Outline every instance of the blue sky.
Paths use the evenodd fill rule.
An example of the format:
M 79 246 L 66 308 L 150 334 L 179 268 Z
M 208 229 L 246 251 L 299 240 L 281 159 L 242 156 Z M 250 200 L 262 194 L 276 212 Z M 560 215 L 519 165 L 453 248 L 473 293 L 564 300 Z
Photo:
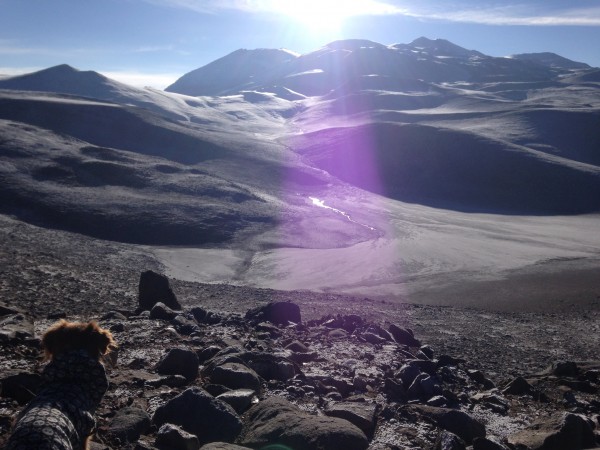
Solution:
M 256 0 L 0 0 L 0 74 L 17 74 L 66 63 L 82 70 L 94 70 L 136 86 L 148 85 L 163 88 L 185 73 L 202 66 L 239 48 L 285 48 L 301 53 L 310 52 L 335 39 L 354 38 L 368 39 L 384 44 L 407 43 L 421 36 L 447 39 L 461 46 L 495 56 L 503 56 L 516 53 L 550 51 L 600 68 L 600 0 Z

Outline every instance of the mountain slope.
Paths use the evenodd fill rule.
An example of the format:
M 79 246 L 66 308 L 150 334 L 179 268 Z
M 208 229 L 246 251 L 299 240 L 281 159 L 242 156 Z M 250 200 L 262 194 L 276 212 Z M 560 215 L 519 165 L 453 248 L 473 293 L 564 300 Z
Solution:
M 467 50 L 446 40 L 421 37 L 408 44 L 396 44 L 387 46 L 367 40 L 353 39 L 333 42 L 318 50 L 297 57 L 281 50 L 239 50 L 183 76 L 166 90 L 191 95 L 225 95 L 247 90 L 277 92 L 288 89 L 306 96 L 323 95 L 348 83 L 359 84 L 362 78 L 374 75 L 399 79 L 417 79 L 429 82 L 454 82 L 458 81 L 481 82 L 505 81 L 509 82 L 553 80 L 572 69 L 583 69 L 587 67 L 557 55 L 543 54 L 517 55 L 508 59 L 488 56 L 474 50 Z
M 164 90 L 193 96 L 210 95 L 225 95 L 241 91 L 254 89 L 274 77 L 281 68 L 297 57 L 293 53 L 283 50 L 262 49 L 254 50 L 240 49 L 207 65 L 186 74 Z
M 600 167 L 573 163 L 568 159 L 552 158 L 526 148 L 484 138 L 475 134 L 444 129 L 429 126 L 378 123 L 354 127 L 329 129 L 304 135 L 293 140 L 293 147 L 318 167 L 349 183 L 390 198 L 452 210 L 501 214 L 572 214 L 587 213 L 600 210 Z
M 548 215 L 599 212 L 600 89 L 589 78 L 592 70 L 568 69 L 568 62 L 546 64 L 519 58 L 493 58 L 440 39 L 420 38 L 409 44 L 384 45 L 360 39 L 333 42 L 315 51 L 300 56 L 281 50 L 237 51 L 187 75 L 170 88 L 209 94 L 201 97 L 129 87 L 92 72 L 82 72 L 63 65 L 28 75 L 0 80 L 0 198 L 0 210 L 30 221 L 110 239 L 147 243 L 205 244 L 316 248 L 342 247 L 392 234 L 376 206 L 384 196 L 386 208 L 406 208 L 404 201 L 449 211 Z

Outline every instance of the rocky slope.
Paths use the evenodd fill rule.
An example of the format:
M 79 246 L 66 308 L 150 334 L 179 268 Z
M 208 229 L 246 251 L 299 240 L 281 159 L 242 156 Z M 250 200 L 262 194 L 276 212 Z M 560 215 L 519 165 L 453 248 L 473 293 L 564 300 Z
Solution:
M 109 367 L 111 386 L 97 414 L 99 428 L 93 448 L 220 448 L 231 448 L 214 441 L 230 441 L 247 448 L 261 448 L 276 441 L 295 448 L 342 448 L 399 449 L 435 448 L 454 449 L 594 448 L 597 443 L 599 363 L 593 362 L 598 346 L 598 307 L 576 310 L 567 305 L 560 313 L 502 313 L 478 310 L 389 303 L 367 299 L 306 292 L 282 292 L 223 285 L 204 285 L 174 281 L 163 294 L 159 285 L 139 285 L 140 271 L 161 269 L 156 262 L 128 246 L 45 230 L 4 219 L 2 223 L 1 329 L 0 372 L 0 444 L 7 436 L 10 422 L 38 385 L 40 367 L 39 335 L 59 317 L 86 320 L 93 318 L 112 331 L 120 346 Z M 279 307 L 263 307 L 270 301 L 286 301 Z M 153 304 L 158 298 L 179 311 Z M 180 414 L 194 409 L 199 415 Z

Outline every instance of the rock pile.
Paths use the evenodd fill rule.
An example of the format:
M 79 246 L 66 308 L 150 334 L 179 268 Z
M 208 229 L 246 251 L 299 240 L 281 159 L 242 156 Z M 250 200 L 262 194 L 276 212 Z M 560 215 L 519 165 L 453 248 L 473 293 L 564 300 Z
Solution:
M 600 380 L 600 364 L 592 363 L 558 362 L 540 374 L 524 374 L 497 385 L 458 356 L 441 354 L 421 343 L 413 331 L 399 324 L 376 324 L 352 314 L 329 316 L 303 323 L 299 306 L 286 302 L 269 303 L 244 315 L 207 311 L 199 306 L 182 308 L 168 293 L 162 280 L 160 295 L 140 295 L 140 307 L 134 311 L 108 311 L 99 321 L 111 330 L 120 345 L 116 367 L 109 368 L 111 384 L 97 415 L 99 425 L 92 449 L 257 449 L 276 444 L 293 449 L 363 449 L 516 450 L 527 449 L 564 450 L 600 447 L 600 402 L 597 397 Z M 34 337 L 31 324 L 22 312 L 0 307 L 0 321 L 11 326 L 0 334 L 3 343 L 2 364 L 13 368 L 0 372 L 0 445 L 8 434 L 12 416 L 31 398 L 39 382 L 37 358 L 39 341 Z

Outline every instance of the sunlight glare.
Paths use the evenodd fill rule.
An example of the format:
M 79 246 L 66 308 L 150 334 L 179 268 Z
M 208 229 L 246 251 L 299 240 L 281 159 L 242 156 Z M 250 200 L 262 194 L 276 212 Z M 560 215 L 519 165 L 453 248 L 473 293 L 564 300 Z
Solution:
M 345 20 L 350 17 L 364 15 L 379 14 L 386 13 L 385 8 L 389 8 L 389 5 L 372 0 L 317 0 L 291 1 L 272 1 L 273 10 L 290 17 L 313 31 L 336 31 L 340 30 Z

